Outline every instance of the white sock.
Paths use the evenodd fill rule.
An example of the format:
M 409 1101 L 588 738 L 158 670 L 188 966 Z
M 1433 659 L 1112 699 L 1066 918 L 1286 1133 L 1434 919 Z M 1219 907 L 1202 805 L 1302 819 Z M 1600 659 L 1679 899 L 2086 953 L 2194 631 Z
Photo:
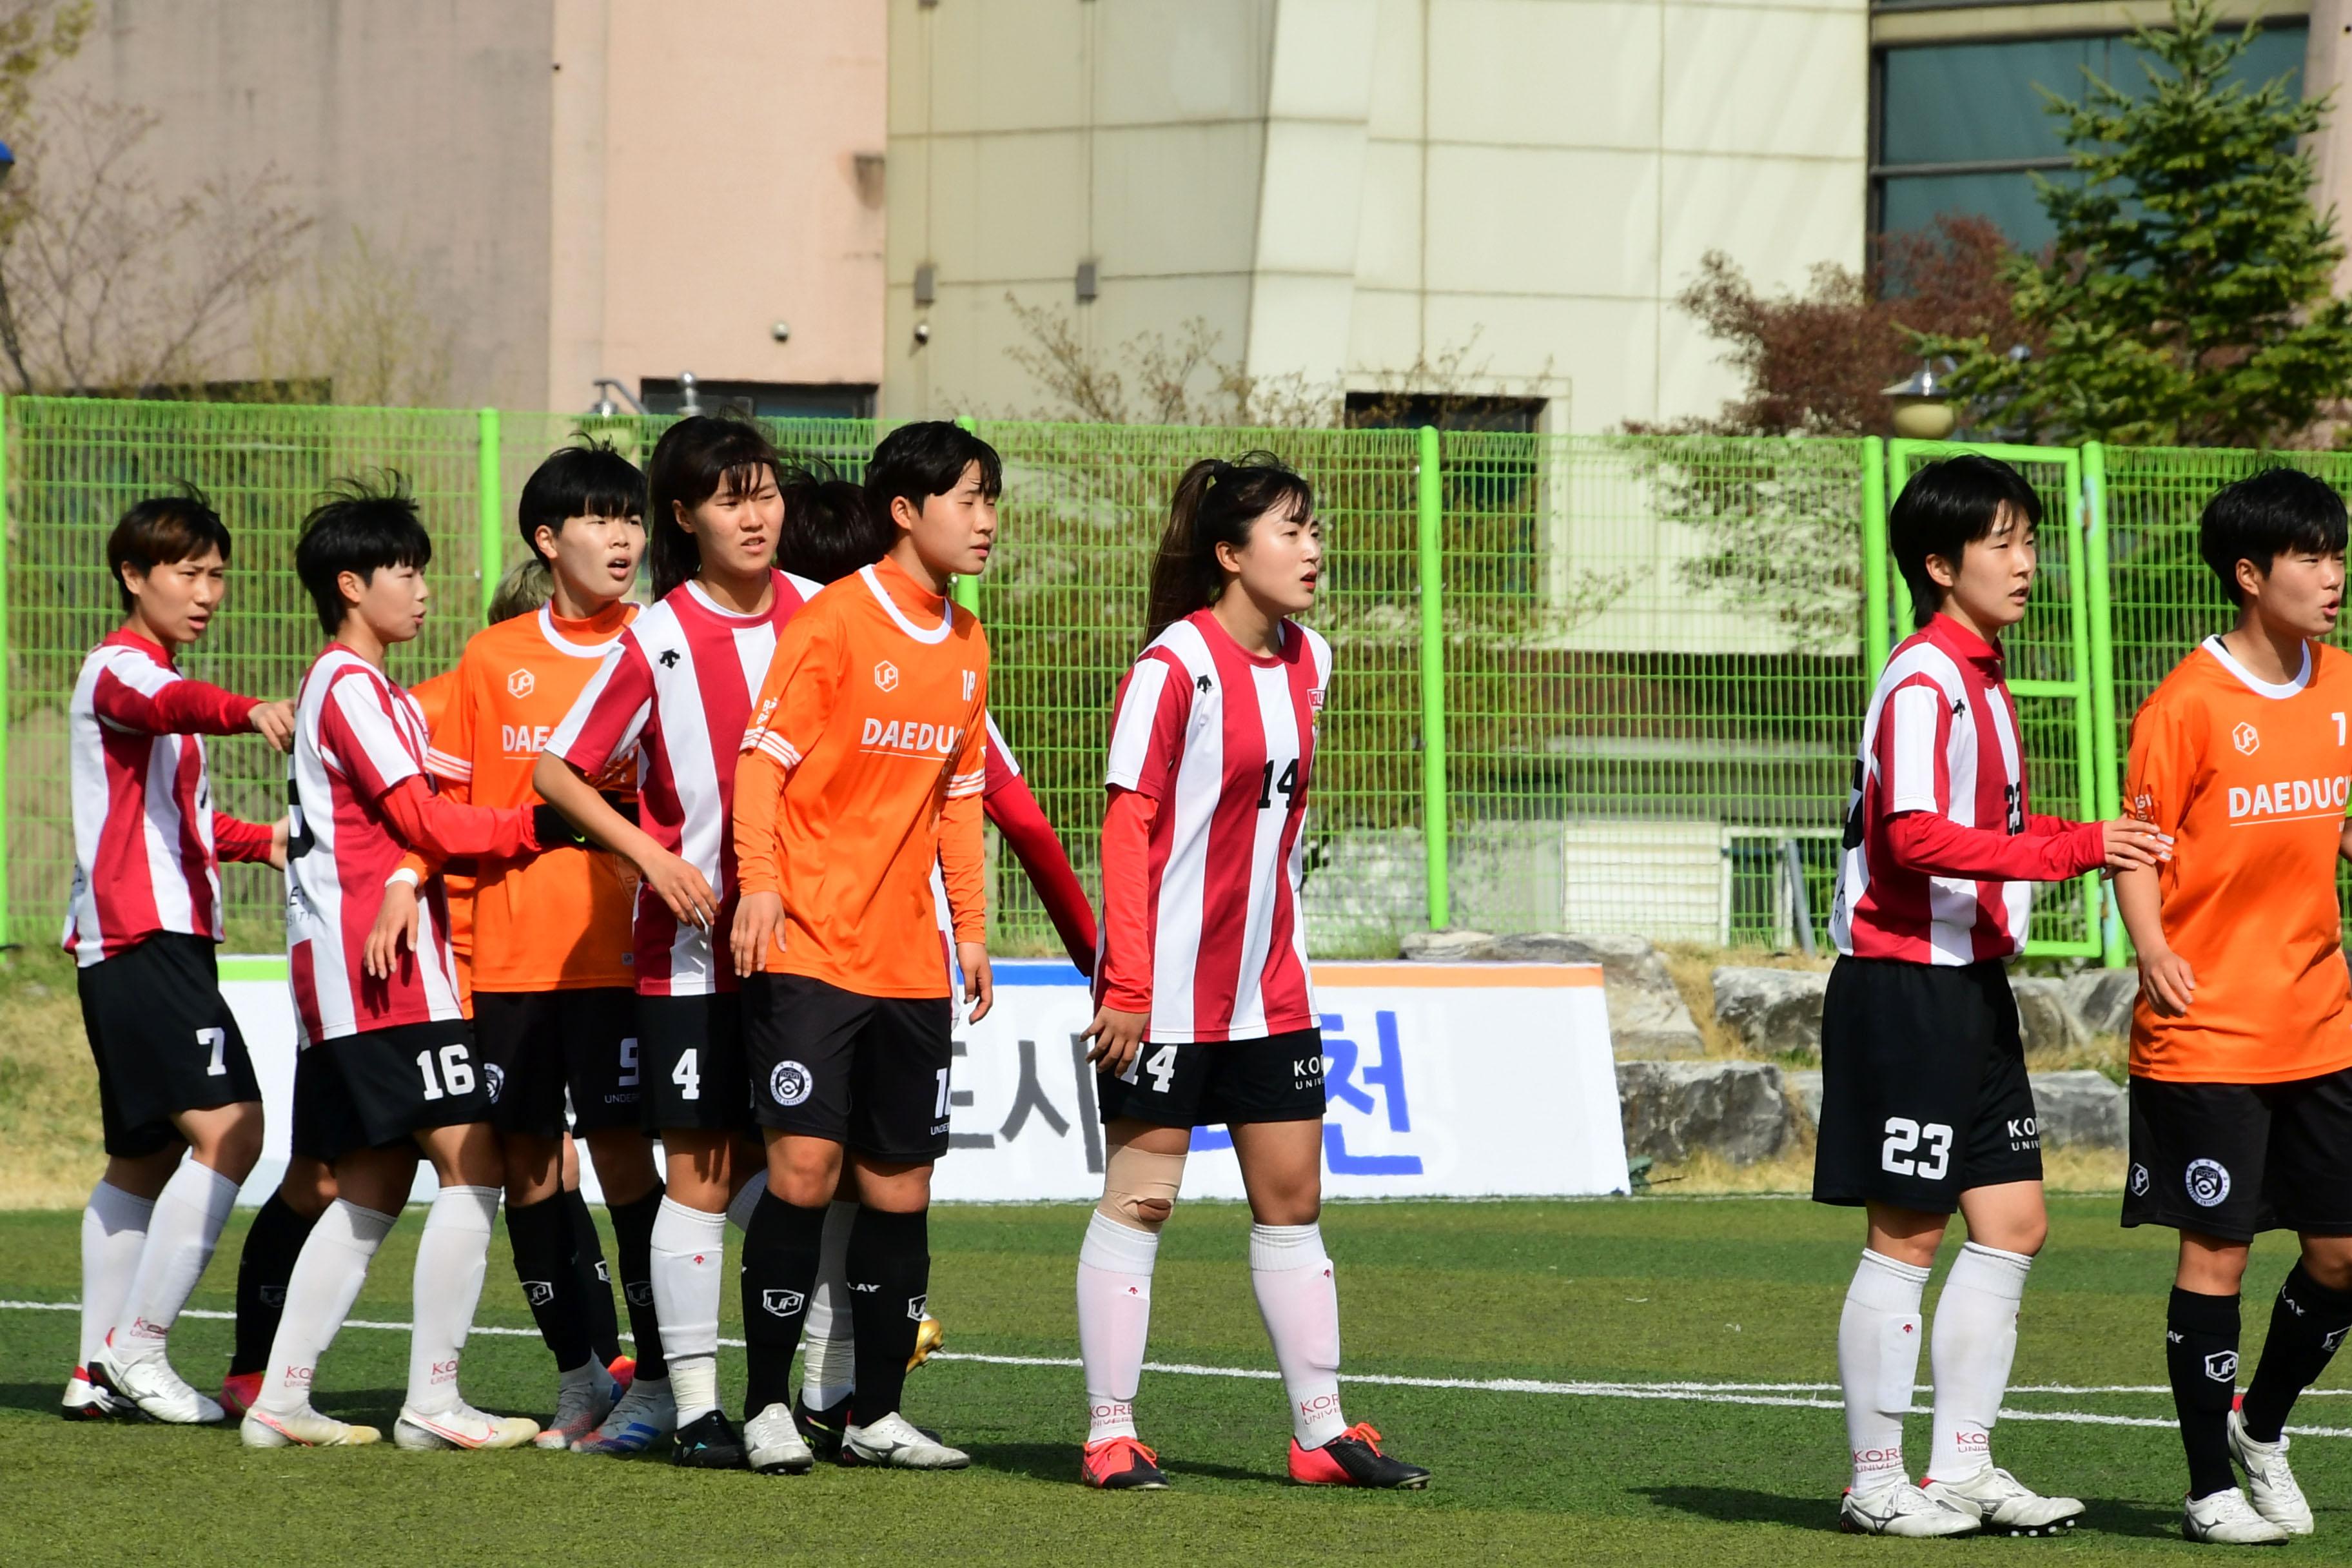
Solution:
M 1911 1266 L 1865 1248 L 1846 1298 L 1839 1326 L 1838 1357 L 1853 1466 L 1852 1489 L 1864 1495 L 1907 1479 L 1901 1450 L 1903 1421 L 1913 1398 L 1921 1339 L 1919 1308 L 1929 1269 Z
M 112 1343 L 117 1360 L 142 1360 L 163 1355 L 168 1333 L 210 1260 L 238 1190 L 238 1184 L 191 1158 L 184 1159 L 155 1201 L 135 1276 L 116 1323 Z
M 1967 1480 L 1990 1465 L 1990 1440 L 2008 1384 L 2016 1348 L 2019 1309 L 2032 1258 L 1969 1242 L 1962 1247 L 1939 1297 L 1933 1327 L 1931 1363 L 1934 1384 L 1933 1447 L 1927 1474 L 1948 1483 Z
M 830 1409 L 855 1392 L 854 1343 L 846 1279 L 846 1251 L 858 1205 L 837 1200 L 829 1205 L 821 1236 L 819 1268 L 803 1321 L 803 1403 L 813 1410 Z
M 724 1214 L 725 1221 L 740 1233 L 747 1233 L 754 1211 L 768 1189 L 768 1175 L 763 1168 L 755 1172 L 730 1201 Z
M 665 1196 L 656 1213 L 650 1237 L 650 1274 L 665 1359 L 667 1364 L 680 1427 L 718 1408 L 716 1363 L 719 1320 L 725 1280 L 723 1263 L 726 1215 L 694 1209 Z
M 1316 1448 L 1346 1431 L 1339 1391 L 1340 1344 L 1335 1272 L 1323 1247 L 1318 1226 L 1273 1226 L 1253 1224 L 1250 1238 L 1250 1265 L 1254 1290 L 1290 1401 L 1295 1439 L 1302 1448 Z
M 1077 1321 L 1089 1416 L 1088 1444 L 1118 1436 L 1135 1437 L 1134 1405 L 1148 1341 L 1151 1281 L 1160 1239 L 1160 1233 L 1127 1226 L 1098 1213 L 1092 1214 L 1080 1253 L 1076 1280 Z
M 116 1324 L 136 1277 L 154 1205 L 101 1180 L 94 1186 L 83 1214 L 81 1228 L 82 1283 L 80 1324 L 79 1367 L 86 1371 L 104 1348 L 108 1334 Z
M 499 1187 L 443 1186 L 436 1194 L 419 1241 L 415 1268 L 412 1341 L 405 1405 L 422 1414 L 442 1414 L 460 1405 L 458 1364 L 484 1282 L 488 1253 L 501 1195 Z
M 365 1280 L 370 1262 L 394 1222 L 394 1216 L 338 1199 L 324 1211 L 305 1242 L 288 1283 L 284 1309 L 257 1402 L 263 1409 L 281 1414 L 299 1412 L 310 1402 L 317 1363 L 335 1338 Z

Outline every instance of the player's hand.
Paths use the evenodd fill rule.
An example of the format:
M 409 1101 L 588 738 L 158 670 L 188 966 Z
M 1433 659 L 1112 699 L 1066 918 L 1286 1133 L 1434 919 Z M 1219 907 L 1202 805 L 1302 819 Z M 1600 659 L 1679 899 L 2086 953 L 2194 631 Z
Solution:
M 270 844 L 267 858 L 271 868 L 281 871 L 285 869 L 290 830 L 290 817 L 280 819 L 272 825 Z
M 2126 816 L 2102 824 L 2105 870 L 2111 873 L 2141 869 L 2154 869 L 2170 859 L 2173 839 L 2151 825 L 2137 818 Z
M 1149 1021 L 1149 1014 L 1125 1011 L 1103 1005 L 1080 1038 L 1093 1042 L 1087 1059 L 1111 1073 L 1123 1073 L 1136 1058 Z
M 2157 1012 L 2165 1016 L 2183 1016 L 2192 1001 L 2196 982 L 2191 967 L 2184 958 L 2168 949 L 2152 953 L 2143 952 L 2138 959 L 2142 991 Z
M 718 900 L 701 872 L 677 856 L 662 853 L 638 867 L 642 878 L 656 892 L 678 921 L 708 932 L 714 928 L 718 911 Z
M 956 945 L 958 963 L 965 977 L 963 998 L 969 1008 L 965 1023 L 977 1023 L 992 1009 L 993 991 L 992 963 L 984 943 L 976 942 L 959 942 Z
M 363 966 L 368 975 L 383 980 L 391 979 L 403 946 L 414 951 L 418 931 L 418 901 L 416 887 L 403 877 L 387 884 L 376 920 L 363 944 Z
M 769 946 L 778 939 L 782 929 L 783 911 L 780 895 L 773 892 L 745 893 L 739 904 L 731 925 L 730 941 L 731 954 L 736 973 L 741 977 L 761 970 Z
M 281 753 L 290 750 L 294 733 L 294 715 L 291 702 L 282 700 L 259 704 L 252 710 L 247 721 L 248 726 Z

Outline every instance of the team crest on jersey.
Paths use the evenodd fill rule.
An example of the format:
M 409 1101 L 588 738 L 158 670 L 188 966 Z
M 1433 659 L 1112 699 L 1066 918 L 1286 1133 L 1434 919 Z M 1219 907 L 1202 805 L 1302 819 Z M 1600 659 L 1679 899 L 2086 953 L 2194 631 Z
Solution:
M 762 1309 L 774 1317 L 789 1317 L 801 1311 L 804 1300 L 803 1292 L 790 1289 L 770 1289 L 761 1291 Z
M 506 681 L 506 688 L 510 696 L 520 699 L 529 697 L 536 688 L 535 674 L 530 668 L 518 668 L 509 673 Z
M 2134 1163 L 2130 1175 L 2130 1191 L 2134 1196 L 2146 1196 L 2150 1185 L 2150 1173 L 2145 1164 Z
M 2252 723 L 2241 721 L 2232 731 L 2232 741 L 2237 750 L 2242 754 L 2251 755 L 2257 752 L 2261 743 L 2258 731 Z
M 772 1073 L 769 1083 L 772 1097 L 779 1106 L 795 1107 L 806 1101 L 813 1090 L 813 1079 L 807 1068 L 800 1062 L 788 1060 L 778 1064 Z
M 1324 706 L 1325 699 L 1325 689 L 1320 687 L 1309 688 L 1307 694 L 1308 705 L 1311 710 L 1318 713 Z
M 887 660 L 877 662 L 874 668 L 873 678 L 877 689 L 887 692 L 896 689 L 899 681 L 899 673 L 895 664 Z
M 483 1068 L 488 1100 L 493 1104 L 499 1103 L 502 1090 L 504 1076 L 503 1068 L 496 1062 L 485 1062 Z
M 2185 1173 L 2186 1186 L 2190 1199 L 2200 1206 L 2211 1208 L 2225 1201 L 2231 1190 L 2231 1178 L 2227 1169 L 2216 1161 L 2202 1158 L 2190 1162 Z

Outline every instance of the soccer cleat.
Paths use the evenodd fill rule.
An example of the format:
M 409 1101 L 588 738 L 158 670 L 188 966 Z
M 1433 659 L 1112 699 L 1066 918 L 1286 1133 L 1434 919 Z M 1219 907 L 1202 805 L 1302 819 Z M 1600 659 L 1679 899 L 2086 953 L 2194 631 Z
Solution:
M 240 1418 L 258 1402 L 263 1374 L 258 1372 L 227 1374 L 224 1379 L 219 1401 L 226 1415 Z
M 615 1407 L 622 1394 L 617 1384 L 604 1368 L 590 1363 L 595 1375 L 584 1382 L 566 1384 L 560 1388 L 558 1405 L 552 1417 L 533 1440 L 535 1447 L 549 1449 L 569 1449 L 578 1441 L 593 1434 Z
M 393 1432 L 394 1446 L 407 1451 L 428 1451 L 442 1449 L 506 1449 L 530 1445 L 541 1430 L 536 1422 L 525 1417 L 499 1417 L 460 1402 L 449 1409 L 427 1414 L 404 1405 Z
M 795 1424 L 816 1458 L 829 1463 L 843 1461 L 843 1434 L 846 1426 L 851 1402 L 847 1398 L 828 1408 L 811 1409 L 803 1398 L 796 1399 L 793 1411 Z
M 1927 1479 L 1919 1488 L 1929 1499 L 1977 1518 L 1986 1534 L 2024 1537 L 2054 1535 L 2070 1531 L 2085 1510 L 2083 1502 L 2074 1498 L 2041 1496 L 2023 1485 L 2007 1470 L 1988 1465 L 1975 1476 L 1957 1483 Z
M 920 1320 L 914 1347 L 907 1363 L 907 1370 L 910 1372 L 924 1364 L 932 1354 L 941 1349 L 944 1343 L 944 1328 L 937 1318 L 927 1315 Z
M 117 1419 L 139 1419 L 141 1415 L 135 1405 L 111 1388 L 93 1379 L 87 1369 L 77 1366 L 61 1400 L 60 1414 L 65 1420 L 84 1422 Z
M 127 1399 L 150 1419 L 165 1424 L 192 1425 L 217 1423 L 223 1419 L 224 1408 L 184 1382 L 162 1354 L 128 1362 L 116 1361 L 110 1352 L 103 1352 L 91 1370 L 93 1384 L 101 1384 L 119 1398 Z
M 668 1378 L 636 1377 L 598 1428 L 572 1443 L 573 1452 L 615 1456 L 643 1454 L 656 1442 L 676 1432 L 676 1409 Z
M 352 1447 L 373 1445 L 381 1441 L 381 1432 L 373 1426 L 343 1423 L 320 1414 L 307 1405 L 293 1413 L 268 1412 L 257 1406 L 248 1409 L 240 1423 L 239 1435 L 244 1447 L 257 1448 L 280 1448 L 289 1447 Z
M 740 1469 L 746 1468 L 747 1453 L 744 1444 L 723 1413 L 715 1409 L 676 1429 L 670 1461 L 677 1467 L 712 1469 Z
M 634 1384 L 636 1363 L 635 1358 L 625 1354 L 615 1356 L 607 1365 L 606 1370 L 617 1384 L 621 1393 L 625 1394 Z
M 1840 1527 L 1848 1533 L 1909 1538 L 1948 1537 L 1977 1532 L 1981 1527 L 1977 1516 L 1930 1496 L 1906 1480 L 1898 1480 L 1863 1495 L 1847 1489 L 1841 1502 Z
M 2263 1517 L 2237 1488 L 2232 1488 L 2186 1501 L 2181 1527 L 2182 1537 L 2190 1542 L 2228 1544 L 2281 1544 L 2292 1539 L 2287 1529 Z
M 867 1426 L 846 1425 L 843 1436 L 844 1463 L 853 1456 L 860 1463 L 924 1470 L 960 1469 L 970 1465 L 970 1455 L 943 1443 L 908 1422 L 902 1415 L 894 1412 Z
M 2315 1529 L 2312 1510 L 2289 1466 L 2286 1457 L 2290 1440 L 2284 1432 L 2274 1443 L 2259 1443 L 2246 1433 L 2241 1410 L 2233 1407 L 2228 1415 L 2227 1431 L 2231 1454 L 2247 1476 L 2246 1495 L 2251 1506 L 2263 1518 L 2292 1535 L 2310 1535 Z
M 1121 1436 L 1088 1444 L 1083 1449 L 1081 1473 L 1086 1485 L 1100 1489 L 1165 1489 L 1169 1482 L 1156 1462 L 1156 1453 L 1134 1437 Z
M 760 1474 L 806 1474 L 813 1469 L 816 1459 L 808 1442 L 803 1436 L 789 1408 L 781 1403 L 772 1404 L 745 1424 L 742 1431 L 748 1468 Z
M 1315 1449 L 1303 1448 L 1294 1437 L 1289 1449 L 1288 1474 L 1296 1484 L 1404 1489 L 1424 1489 L 1432 1478 L 1430 1470 L 1386 1456 L 1378 1446 L 1381 1435 L 1367 1423 L 1359 1423 Z

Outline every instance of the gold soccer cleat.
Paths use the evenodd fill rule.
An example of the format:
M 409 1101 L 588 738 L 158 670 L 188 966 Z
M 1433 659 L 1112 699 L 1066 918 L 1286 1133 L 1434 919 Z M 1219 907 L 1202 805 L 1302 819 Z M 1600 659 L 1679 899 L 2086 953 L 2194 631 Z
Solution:
M 908 1361 L 908 1368 L 909 1372 L 922 1365 L 935 1352 L 940 1350 L 944 1343 L 944 1331 L 940 1320 L 926 1314 L 919 1323 L 914 1349 Z

